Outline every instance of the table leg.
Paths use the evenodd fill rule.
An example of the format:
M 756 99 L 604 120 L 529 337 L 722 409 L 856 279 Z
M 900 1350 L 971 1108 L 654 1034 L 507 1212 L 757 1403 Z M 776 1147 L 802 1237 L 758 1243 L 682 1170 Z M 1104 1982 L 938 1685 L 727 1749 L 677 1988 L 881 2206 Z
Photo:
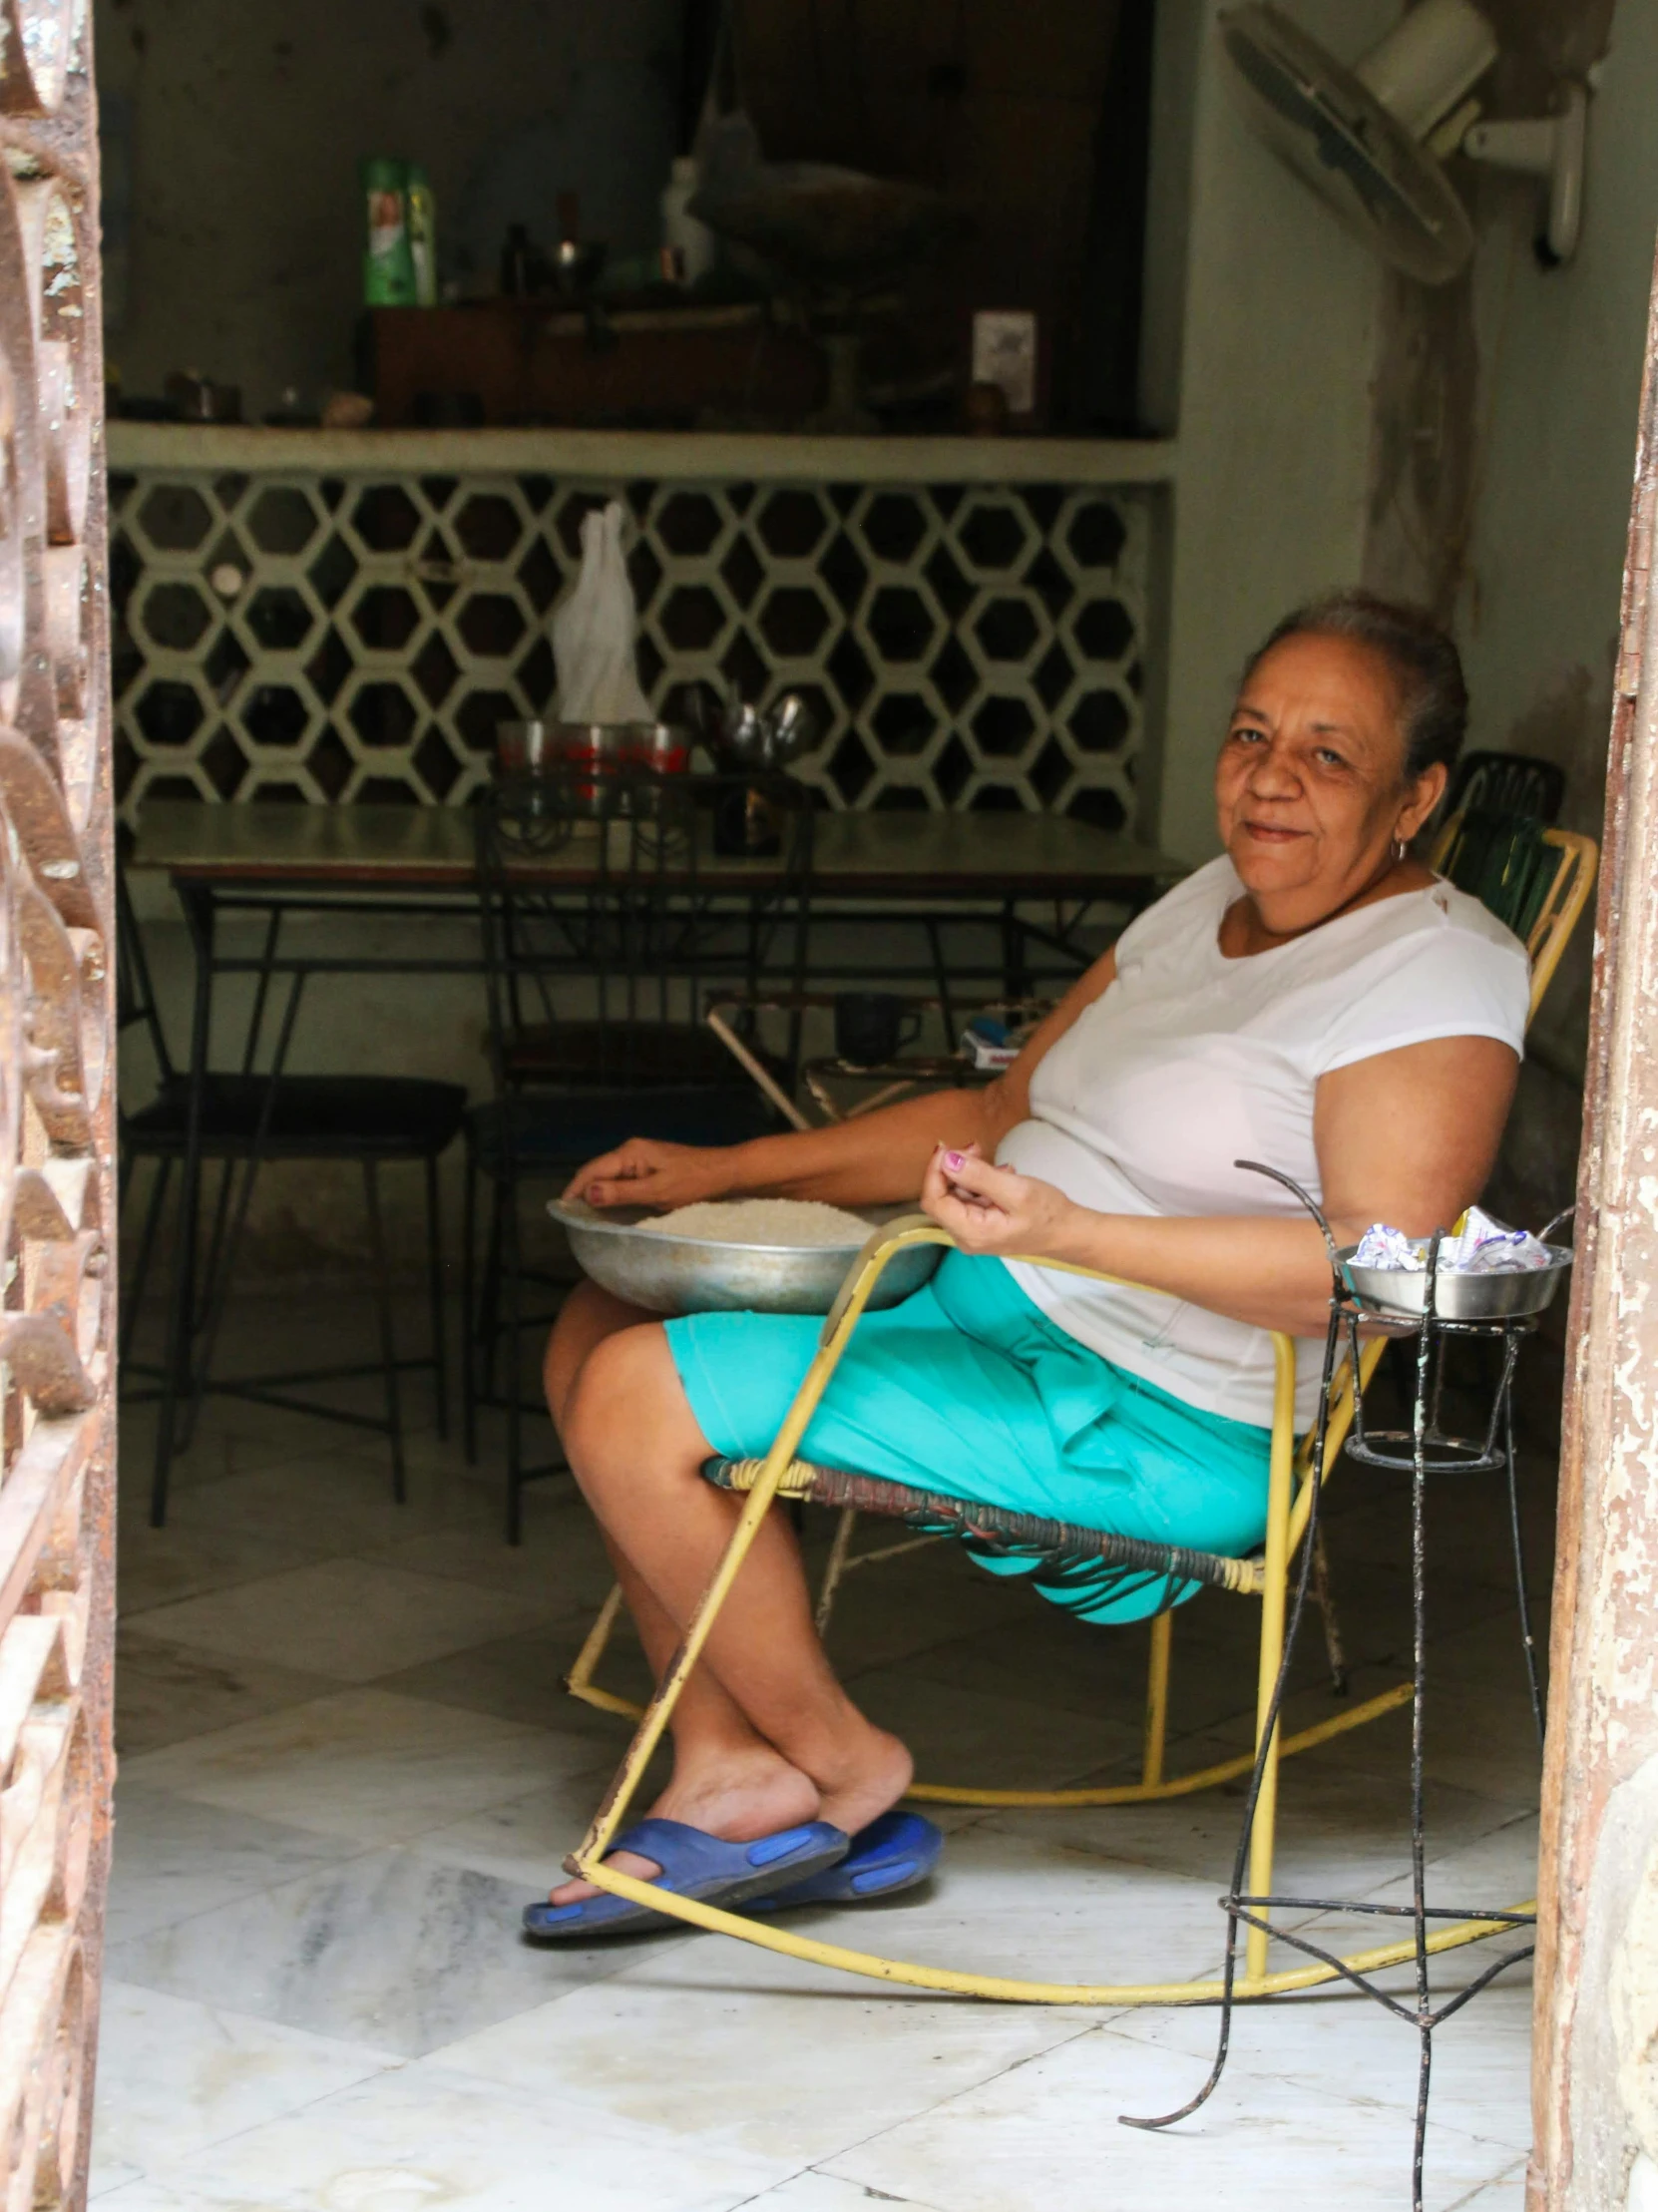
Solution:
M 191 885 L 180 890 L 196 963 L 185 1154 L 176 1238 L 152 1482 L 151 1524 L 158 1528 L 165 1526 L 179 1396 L 190 1391 L 191 1327 L 195 1301 L 195 1248 L 197 1239 L 202 1161 L 202 1123 L 209 1045 L 215 912 L 211 888 Z

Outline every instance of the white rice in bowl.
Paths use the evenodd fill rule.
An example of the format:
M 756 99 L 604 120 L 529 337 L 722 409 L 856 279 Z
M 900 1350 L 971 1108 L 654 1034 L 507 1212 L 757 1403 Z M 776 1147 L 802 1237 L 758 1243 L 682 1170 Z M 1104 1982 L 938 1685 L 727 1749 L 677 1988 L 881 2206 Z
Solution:
M 733 1201 L 695 1202 L 638 1224 L 641 1229 L 729 1244 L 793 1248 L 861 1246 L 871 1233 L 871 1224 L 859 1215 L 823 1202 L 780 1198 L 752 1198 Z

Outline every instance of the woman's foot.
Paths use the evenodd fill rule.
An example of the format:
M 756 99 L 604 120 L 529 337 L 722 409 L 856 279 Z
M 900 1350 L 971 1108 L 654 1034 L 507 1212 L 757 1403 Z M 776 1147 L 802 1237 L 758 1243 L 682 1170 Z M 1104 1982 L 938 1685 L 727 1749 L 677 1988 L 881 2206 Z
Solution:
M 815 1820 L 827 1821 L 851 1835 L 897 1803 L 913 1778 L 913 1762 L 903 1742 L 859 1718 L 859 1732 L 822 1788 L 770 1747 L 746 1749 L 703 1762 L 683 1777 L 677 1773 L 650 1811 L 650 1816 L 675 1820 L 730 1842 L 746 1842 Z M 639 1880 L 655 1880 L 662 1869 L 637 1853 L 618 1852 L 607 1862 Z M 595 1886 L 578 1878 L 551 1892 L 552 1905 L 567 1906 L 597 1894 Z
M 819 1818 L 819 1792 L 810 1779 L 771 1749 L 758 1747 L 708 1759 L 683 1777 L 677 1772 L 650 1810 L 649 1817 L 671 1819 L 733 1843 L 750 1841 Z M 620 1871 L 649 1882 L 660 1875 L 659 1865 L 634 1853 L 617 1852 L 608 1861 Z M 550 1893 L 553 1906 L 569 1905 L 598 1894 L 593 1884 L 573 1879 Z
M 819 1817 L 851 1836 L 897 1804 L 906 1793 L 913 1778 L 914 1760 L 902 1740 L 873 1726 L 858 1715 L 862 1730 L 844 1765 L 819 1778 Z

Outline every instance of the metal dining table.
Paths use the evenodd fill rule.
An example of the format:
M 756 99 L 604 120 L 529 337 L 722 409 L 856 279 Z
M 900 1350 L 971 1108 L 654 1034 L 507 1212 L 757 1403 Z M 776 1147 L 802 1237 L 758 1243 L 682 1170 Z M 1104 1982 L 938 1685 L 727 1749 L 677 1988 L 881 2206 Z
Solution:
M 194 962 L 189 1064 L 190 1125 L 174 1265 L 187 1273 L 181 1310 L 188 1310 L 200 1200 L 200 1129 L 217 981 L 237 976 L 254 987 L 244 1065 L 253 1068 L 270 987 L 284 977 L 290 990 L 270 1073 L 280 1070 L 300 990 L 312 977 L 482 973 L 481 950 L 458 949 L 453 930 L 424 933 L 418 924 L 477 915 L 474 825 L 467 809 L 388 804 L 208 803 L 154 801 L 142 805 L 127 867 L 168 877 L 188 925 Z M 813 817 L 808 944 L 820 930 L 835 943 L 792 975 L 855 976 L 861 987 L 928 977 L 941 986 L 948 1028 L 953 994 L 985 980 L 984 997 L 1024 998 L 1037 979 L 1075 975 L 1097 951 L 1101 932 L 1135 914 L 1185 871 L 1171 856 L 1074 819 L 1029 813 L 844 812 Z M 787 888 L 782 862 L 717 852 L 706 820 L 683 872 L 687 896 L 736 920 L 763 909 Z M 598 824 L 534 860 L 536 881 L 579 895 L 599 876 Z M 171 1436 L 176 1398 L 190 1391 L 189 1345 L 176 1335 L 165 1356 L 163 1429 Z M 388 952 L 381 931 L 366 945 L 351 943 L 350 917 L 411 922 Z M 958 958 L 946 938 L 962 928 L 992 932 L 992 957 Z M 905 924 L 922 927 L 930 949 L 925 963 L 893 958 Z M 286 920 L 339 917 L 339 931 L 306 930 L 297 950 L 283 943 Z M 231 946 L 220 922 L 235 916 L 263 927 Z
M 863 986 L 928 979 L 943 995 L 949 1020 L 954 988 L 988 982 L 1000 998 L 1026 998 L 1040 979 L 1064 978 L 1088 963 L 1102 940 L 1186 871 L 1168 854 L 1072 818 L 1024 812 L 847 811 L 813 817 L 809 909 L 823 957 L 808 953 L 803 977 L 854 974 Z M 288 914 L 463 915 L 476 908 L 474 833 L 469 809 L 386 804 L 201 803 L 159 800 L 142 806 L 129 866 L 168 875 L 190 926 L 197 963 L 197 1028 L 204 1053 L 213 976 L 294 972 L 276 950 L 281 919 Z M 699 901 L 735 915 L 763 905 L 785 887 L 781 862 L 718 852 L 705 819 L 685 877 Z M 413 939 L 396 956 L 312 945 L 302 955 L 305 974 L 474 972 L 480 960 Z M 596 843 L 579 834 L 536 860 L 537 878 L 579 894 L 598 874 Z M 262 916 L 269 926 L 262 954 L 227 958 L 218 945 L 217 921 L 228 913 Z M 904 958 L 904 926 L 925 933 L 927 958 Z M 978 954 L 965 952 L 965 932 L 977 932 Z

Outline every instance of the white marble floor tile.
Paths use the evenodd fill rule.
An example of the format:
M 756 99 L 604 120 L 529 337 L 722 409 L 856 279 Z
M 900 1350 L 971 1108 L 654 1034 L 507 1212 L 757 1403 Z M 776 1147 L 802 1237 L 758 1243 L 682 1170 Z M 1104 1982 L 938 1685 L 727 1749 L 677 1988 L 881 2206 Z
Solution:
M 1409 1865 L 1408 1803 L 1398 1779 L 1326 1764 L 1317 1750 L 1281 1765 L 1274 1888 L 1289 1895 L 1366 1897 Z M 1230 1879 L 1242 1813 L 1241 1785 L 1234 1783 L 1178 1799 L 1113 1807 L 986 1813 L 985 1822 L 1009 1833 L 1108 1861 L 1127 1861 L 1207 1880 L 1219 1891 Z M 1438 1858 L 1514 1820 L 1514 1808 L 1439 1783 L 1427 1795 L 1431 1850 Z M 1204 1735 L 1169 1747 L 1168 1772 L 1179 1775 L 1228 1756 L 1230 1744 Z M 1096 1778 L 1103 1783 L 1132 1778 L 1115 1772 Z
M 103 1989 L 94 2150 L 95 2173 L 135 2168 L 141 2173 L 297 2109 L 396 2063 L 393 2053 L 294 2030 L 238 2011 L 162 1993 L 107 1976 Z
M 1357 1992 L 1335 1990 L 1236 2011 L 1225 2084 L 1235 2065 L 1249 2082 L 1279 2081 L 1296 2094 L 1284 2100 L 1286 2108 L 1333 2098 L 1391 2107 L 1409 2132 L 1417 2101 L 1419 2042 L 1414 2026 Z M 1525 1984 L 1501 1982 L 1478 1993 L 1434 2034 L 1430 2126 L 1505 2146 L 1510 2158 L 1528 2148 L 1531 2134 L 1528 2066 L 1531 1992 Z M 1218 2015 L 1212 2008 L 1121 2013 L 1110 2022 L 1111 2033 L 1188 2059 L 1191 2094 L 1200 2084 L 1215 2053 Z M 1464 1970 L 1444 1974 L 1443 1987 L 1454 1988 Z
M 116 1695 L 115 1737 L 118 1752 L 123 1758 L 329 1693 L 342 1684 L 322 1673 L 223 1652 L 191 1649 L 127 1626 L 118 1636 L 115 1677 Z
M 1173 2130 L 1158 2134 L 1116 2125 L 1117 2115 L 1166 2113 L 1189 2099 L 1203 2077 L 1196 2060 L 1125 2033 L 1112 2021 L 826 2162 L 828 2172 L 880 2191 L 942 2204 L 954 2212 L 1028 2212 L 1031 2205 L 1063 2205 L 1067 2212 L 1117 2212 L 1154 2206 L 1162 2212 L 1392 2212 L 1409 2201 L 1410 2115 L 1390 2104 L 1310 2091 L 1235 2059 L 1209 2105 Z M 1428 2203 L 1439 2212 L 1506 2171 L 1514 2154 L 1506 2145 L 1461 2134 L 1441 2124 L 1430 2130 Z
M 1062 1850 L 1046 1851 L 975 1826 L 950 1837 L 938 1876 L 923 1890 L 854 1909 L 820 1907 L 791 1914 L 787 1928 L 831 1944 L 945 1968 L 1022 1979 L 1093 1986 L 1189 1980 L 1217 1970 L 1224 1929 L 1214 1885 L 1134 1866 L 1103 1866 Z M 695 1950 L 659 1966 L 652 1949 L 628 1972 L 637 1980 L 694 1978 L 698 1988 L 734 1992 L 778 1987 L 840 2002 L 874 2003 L 878 1985 L 720 1938 L 698 1938 Z M 936 2002 L 923 1991 L 915 2001 Z
M 223 1592 L 201 1595 L 146 1615 L 146 1634 L 175 1643 L 302 1668 L 345 1681 L 368 1681 L 506 1634 L 522 1632 L 546 1617 L 547 1607 L 529 1598 L 480 1589 L 470 1584 L 360 1560 L 326 1559 Z
M 409 2066 L 336 2094 L 296 2114 L 170 2165 L 156 2176 L 175 2194 L 133 2200 L 150 2212 L 548 2212 L 567 2206 L 585 2212 L 732 2212 L 784 2177 L 777 2166 L 685 2144 L 655 2130 L 617 2127 L 563 2099 L 554 2080 L 532 2098 L 512 2097 L 429 2066 Z M 125 2212 L 119 2191 L 107 2201 Z
M 877 2200 L 867 2188 L 814 2170 L 796 2176 L 759 2196 L 754 2202 L 775 2212 L 869 2212 L 872 2201 L 902 2202 L 912 2212 L 938 2212 L 938 2208 L 925 2205 L 915 2198 L 899 2199 L 884 2195 Z
M 914 1672 L 980 1693 L 1030 1695 L 1033 1683 L 1041 1685 L 1052 1708 L 1076 1715 L 1087 1724 L 1101 1716 L 1139 1729 L 1146 1691 L 1149 1638 L 1143 1625 L 1114 1629 L 1080 1623 L 1034 1599 L 1036 1614 L 923 1651 L 907 1663 Z M 1253 1706 L 1253 1684 L 1241 1651 L 1219 1660 L 1211 1646 L 1181 1633 L 1187 1623 L 1177 1615 L 1171 1683 L 1170 1732 L 1186 1734 Z
M 549 1787 L 508 1802 L 483 1808 L 454 1823 L 424 1832 L 410 1842 L 409 1848 L 449 1864 L 471 1867 L 518 1885 L 525 1903 L 564 1879 L 561 1863 L 582 1837 L 595 1813 L 617 1761 L 601 1751 L 598 1764 L 586 1771 L 574 1771 Z
M 526 1493 L 525 1539 L 518 1547 L 505 1544 L 498 1518 L 446 1530 L 399 1536 L 363 1555 L 383 1564 L 472 1583 L 515 1597 L 533 1599 L 549 1610 L 592 1613 L 603 1601 L 616 1577 L 591 1517 L 579 1500 L 531 1491 Z
M 1139 1721 L 1105 1713 L 1088 1719 L 1041 1703 L 1038 1686 L 1022 1684 L 1031 1694 L 999 1696 L 927 1677 L 901 1666 L 861 1675 L 851 1685 L 856 1701 L 872 1720 L 902 1737 L 915 1755 L 918 1779 L 929 1783 L 1003 1787 L 1058 1787 L 1138 1748 Z
M 1448 1782 L 1515 1809 L 1536 1806 L 1540 1787 L 1540 1757 L 1529 1702 L 1522 1682 L 1513 1682 L 1506 1691 L 1480 1689 L 1449 1679 L 1431 1666 L 1425 1717 L 1425 1776 Z M 1305 1755 L 1331 1765 L 1397 1777 L 1402 1793 L 1408 1786 L 1411 1715 L 1409 1703 L 1319 1746 Z M 1289 1697 L 1284 1708 L 1287 1734 L 1339 1714 L 1345 1702 L 1332 1699 L 1327 1687 L 1314 1687 Z M 1409 1663 L 1356 1668 L 1352 1676 L 1350 1698 L 1355 1704 L 1409 1679 Z M 1216 1729 L 1242 1748 L 1252 1735 L 1252 1723 L 1241 1718 Z
M 364 1848 L 345 1841 L 197 1802 L 123 1778 L 117 1790 L 113 1856 L 106 1919 L 106 1940 L 113 1945 L 213 1909 L 249 1893 L 285 1883 Z
M 147 1525 L 148 1506 L 121 1525 L 118 1547 L 117 1612 L 124 1621 L 141 1618 L 151 1610 L 206 1591 L 226 1588 L 309 1562 L 331 1548 L 324 1537 L 309 1545 L 231 1526 L 179 1527 L 176 1518 L 158 1532 Z M 133 1496 L 130 1466 L 124 1477 L 124 1500 Z
M 394 1500 L 387 1464 L 315 1443 L 307 1455 L 233 1474 L 193 1487 L 180 1496 L 169 1523 L 183 1531 L 235 1530 L 329 1553 L 356 1552 L 424 1532 L 463 1526 L 499 1526 L 499 1504 L 494 1487 L 456 1473 L 409 1471 L 408 1498 L 401 1506 Z
M 687 2143 L 796 2164 L 817 2163 L 977 2082 L 983 2082 L 1085 2029 L 1088 2016 L 1063 2009 L 962 2003 L 920 1992 L 886 1994 L 874 1986 L 705 1935 L 647 1955 L 619 1974 L 432 2053 L 432 2063 L 529 2094 L 556 2077 L 562 2094 L 621 2123 L 648 2124 Z M 864 1915 L 842 1914 L 834 1933 L 848 1943 L 862 1940 Z M 883 1937 L 900 1933 L 896 1913 L 883 1920 Z
M 1040 1602 L 1028 1590 L 983 1572 L 954 1545 L 943 1545 L 851 1573 L 838 1592 L 826 1644 L 837 1668 L 848 1681 L 861 1680 L 872 1670 L 897 1666 L 941 1644 L 949 1645 L 1028 1619 Z M 906 1532 L 889 1522 L 867 1521 L 856 1541 L 860 1547 L 903 1540 Z M 824 1561 L 820 1531 L 814 1533 L 810 1570 L 815 1581 Z
M 397 1842 L 450 1823 L 465 1811 L 526 1795 L 586 1756 L 586 1745 L 505 1721 L 374 1689 L 355 1689 L 143 1755 L 126 1763 L 125 1778 L 209 1804 L 325 1834 L 375 1843 Z
M 1451 2212 L 1523 2212 L 1524 2205 L 1527 2161 L 1521 2158 L 1495 2180 L 1474 2191 L 1453 2208 Z
M 1537 1821 L 1535 1815 L 1519 1813 L 1491 1832 L 1431 1856 L 1426 1885 L 1428 1905 L 1461 1913 L 1465 1909 L 1504 1909 L 1520 1906 L 1535 1895 L 1537 1880 Z M 1344 1953 L 1411 1938 L 1410 1919 L 1338 1913 L 1303 1917 L 1285 1916 L 1301 1933 L 1309 1934 L 1325 1948 Z M 1494 1961 L 1502 1949 L 1514 1950 L 1530 1940 L 1530 1931 L 1522 1930 L 1447 1956 L 1435 1970 L 1436 1986 L 1456 1987 Z M 1409 1866 L 1394 1871 L 1372 1890 L 1342 1892 L 1393 1906 L 1408 1905 L 1412 1894 Z M 1529 1965 L 1521 1962 L 1504 1977 L 1505 1983 L 1529 1981 Z M 1410 1979 L 1406 1970 L 1394 1970 L 1384 1981 L 1404 1987 Z
M 198 1488 L 281 1466 L 301 1466 L 336 1451 L 351 1431 L 305 1414 L 222 1398 L 208 1398 L 187 1452 L 176 1453 L 169 1476 L 174 1508 L 181 1509 Z M 147 1493 L 159 1410 L 153 1403 L 122 1410 L 123 1448 L 129 1467 L 138 1470 Z M 382 1460 L 381 1473 L 389 1488 L 389 1460 Z
M 484 1642 L 385 1675 L 382 1687 L 405 1694 L 594 1740 L 596 1757 L 619 1762 L 630 1732 L 628 1722 L 570 1696 L 564 1685 L 591 1624 L 591 1615 L 585 1611 L 568 1615 L 544 1628 Z M 652 1684 L 635 1640 L 627 1633 L 619 1635 L 598 1675 L 602 1684 L 620 1694 L 644 1699 Z
M 127 2161 L 115 2159 L 103 2159 L 100 2155 L 95 2133 L 92 2149 L 87 2188 L 88 2201 L 106 2198 L 131 2183 L 142 2183 L 145 2178 L 141 2170 Z
M 111 1970 L 130 1982 L 211 2004 L 228 2005 L 297 2028 L 412 2056 L 546 2003 L 552 1995 L 623 1967 L 627 1953 L 619 1947 L 532 1947 L 520 1937 L 523 1886 L 396 1849 L 365 1854 L 123 1943 L 110 1953 Z

